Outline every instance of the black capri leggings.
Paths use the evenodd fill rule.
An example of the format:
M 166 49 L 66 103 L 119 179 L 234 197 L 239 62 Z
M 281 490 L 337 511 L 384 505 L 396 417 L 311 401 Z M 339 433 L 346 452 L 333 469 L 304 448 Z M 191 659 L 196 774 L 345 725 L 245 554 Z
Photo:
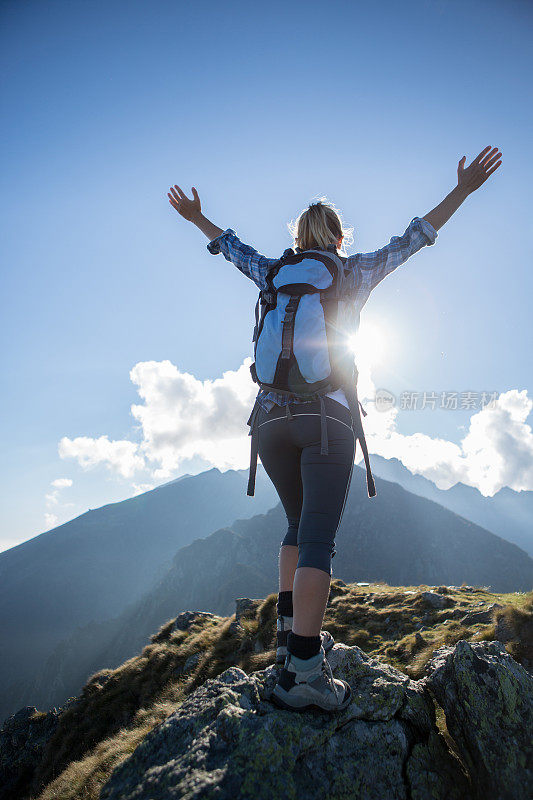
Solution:
M 355 439 L 350 410 L 332 398 L 325 397 L 325 404 L 329 455 L 321 455 L 320 400 L 290 404 L 291 419 L 286 417 L 286 408 L 274 405 L 268 413 L 261 407 L 258 413 L 258 453 L 264 468 L 275 486 L 287 516 L 288 530 L 281 544 L 298 546 L 298 567 L 314 567 L 331 574 L 331 559 L 335 554 L 335 536 L 342 517 L 351 480 L 355 454 Z

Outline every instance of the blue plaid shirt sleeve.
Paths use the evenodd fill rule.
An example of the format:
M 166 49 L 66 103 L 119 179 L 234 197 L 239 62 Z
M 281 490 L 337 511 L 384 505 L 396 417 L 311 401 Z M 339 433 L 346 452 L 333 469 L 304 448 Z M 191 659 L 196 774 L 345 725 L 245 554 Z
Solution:
M 373 252 L 367 253 L 358 253 L 348 257 L 344 267 L 351 269 L 355 272 L 356 284 L 362 290 L 369 292 L 389 274 L 424 246 L 434 244 L 438 234 L 432 225 L 423 218 L 414 217 L 402 236 L 393 236 L 390 240 L 389 244 Z
M 209 242 L 206 247 L 210 253 L 215 255 L 221 252 L 227 260 L 231 262 L 245 275 L 249 278 L 261 289 L 267 289 L 265 277 L 270 267 L 279 259 L 272 259 L 260 254 L 252 247 L 243 243 L 232 229 L 226 229 L 224 232 Z

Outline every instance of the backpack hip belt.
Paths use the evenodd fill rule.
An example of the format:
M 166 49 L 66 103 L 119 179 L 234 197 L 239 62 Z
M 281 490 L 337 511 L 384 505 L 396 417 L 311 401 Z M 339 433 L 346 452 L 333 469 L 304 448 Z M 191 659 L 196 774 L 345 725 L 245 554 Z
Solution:
M 352 417 L 352 428 L 354 432 L 356 447 L 359 440 L 365 464 L 366 472 L 367 493 L 369 498 L 376 496 L 375 484 L 371 469 L 369 455 L 361 418 L 361 410 L 364 416 L 368 415 L 357 397 L 357 389 L 346 384 L 339 387 L 344 390 Z M 257 397 L 247 423 L 250 427 L 249 435 L 251 439 L 251 453 L 247 491 L 247 496 L 254 496 L 258 454 L 258 435 L 257 418 L 261 407 Z M 328 455 L 329 451 L 328 444 L 324 395 L 318 395 L 321 407 L 321 455 Z M 285 416 L 288 421 L 292 421 L 293 417 L 287 402 Z M 276 389 L 265 384 L 261 384 L 261 388 L 276 391 Z M 294 393 L 283 392 L 289 396 L 293 396 L 302 401 L 302 398 Z

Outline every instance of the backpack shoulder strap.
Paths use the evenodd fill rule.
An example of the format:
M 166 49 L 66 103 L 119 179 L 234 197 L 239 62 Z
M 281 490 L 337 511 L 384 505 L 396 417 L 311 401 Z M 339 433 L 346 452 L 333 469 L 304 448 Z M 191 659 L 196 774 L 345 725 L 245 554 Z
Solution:
M 328 259 L 331 265 L 333 264 L 338 277 L 337 282 L 337 297 L 341 298 L 344 293 L 346 278 L 344 267 L 346 259 L 342 257 L 337 253 L 330 250 L 321 250 L 317 249 L 308 252 L 320 254 L 320 260 Z

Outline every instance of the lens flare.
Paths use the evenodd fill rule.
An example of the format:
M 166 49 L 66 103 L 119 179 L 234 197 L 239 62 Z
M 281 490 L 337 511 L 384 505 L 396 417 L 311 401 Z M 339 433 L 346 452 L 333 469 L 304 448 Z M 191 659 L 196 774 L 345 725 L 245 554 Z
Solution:
M 355 361 L 360 367 L 364 366 L 369 368 L 382 363 L 387 355 L 386 337 L 382 327 L 370 322 L 365 322 L 361 324 L 357 334 L 347 337 L 347 344 L 350 349 L 356 355 Z

